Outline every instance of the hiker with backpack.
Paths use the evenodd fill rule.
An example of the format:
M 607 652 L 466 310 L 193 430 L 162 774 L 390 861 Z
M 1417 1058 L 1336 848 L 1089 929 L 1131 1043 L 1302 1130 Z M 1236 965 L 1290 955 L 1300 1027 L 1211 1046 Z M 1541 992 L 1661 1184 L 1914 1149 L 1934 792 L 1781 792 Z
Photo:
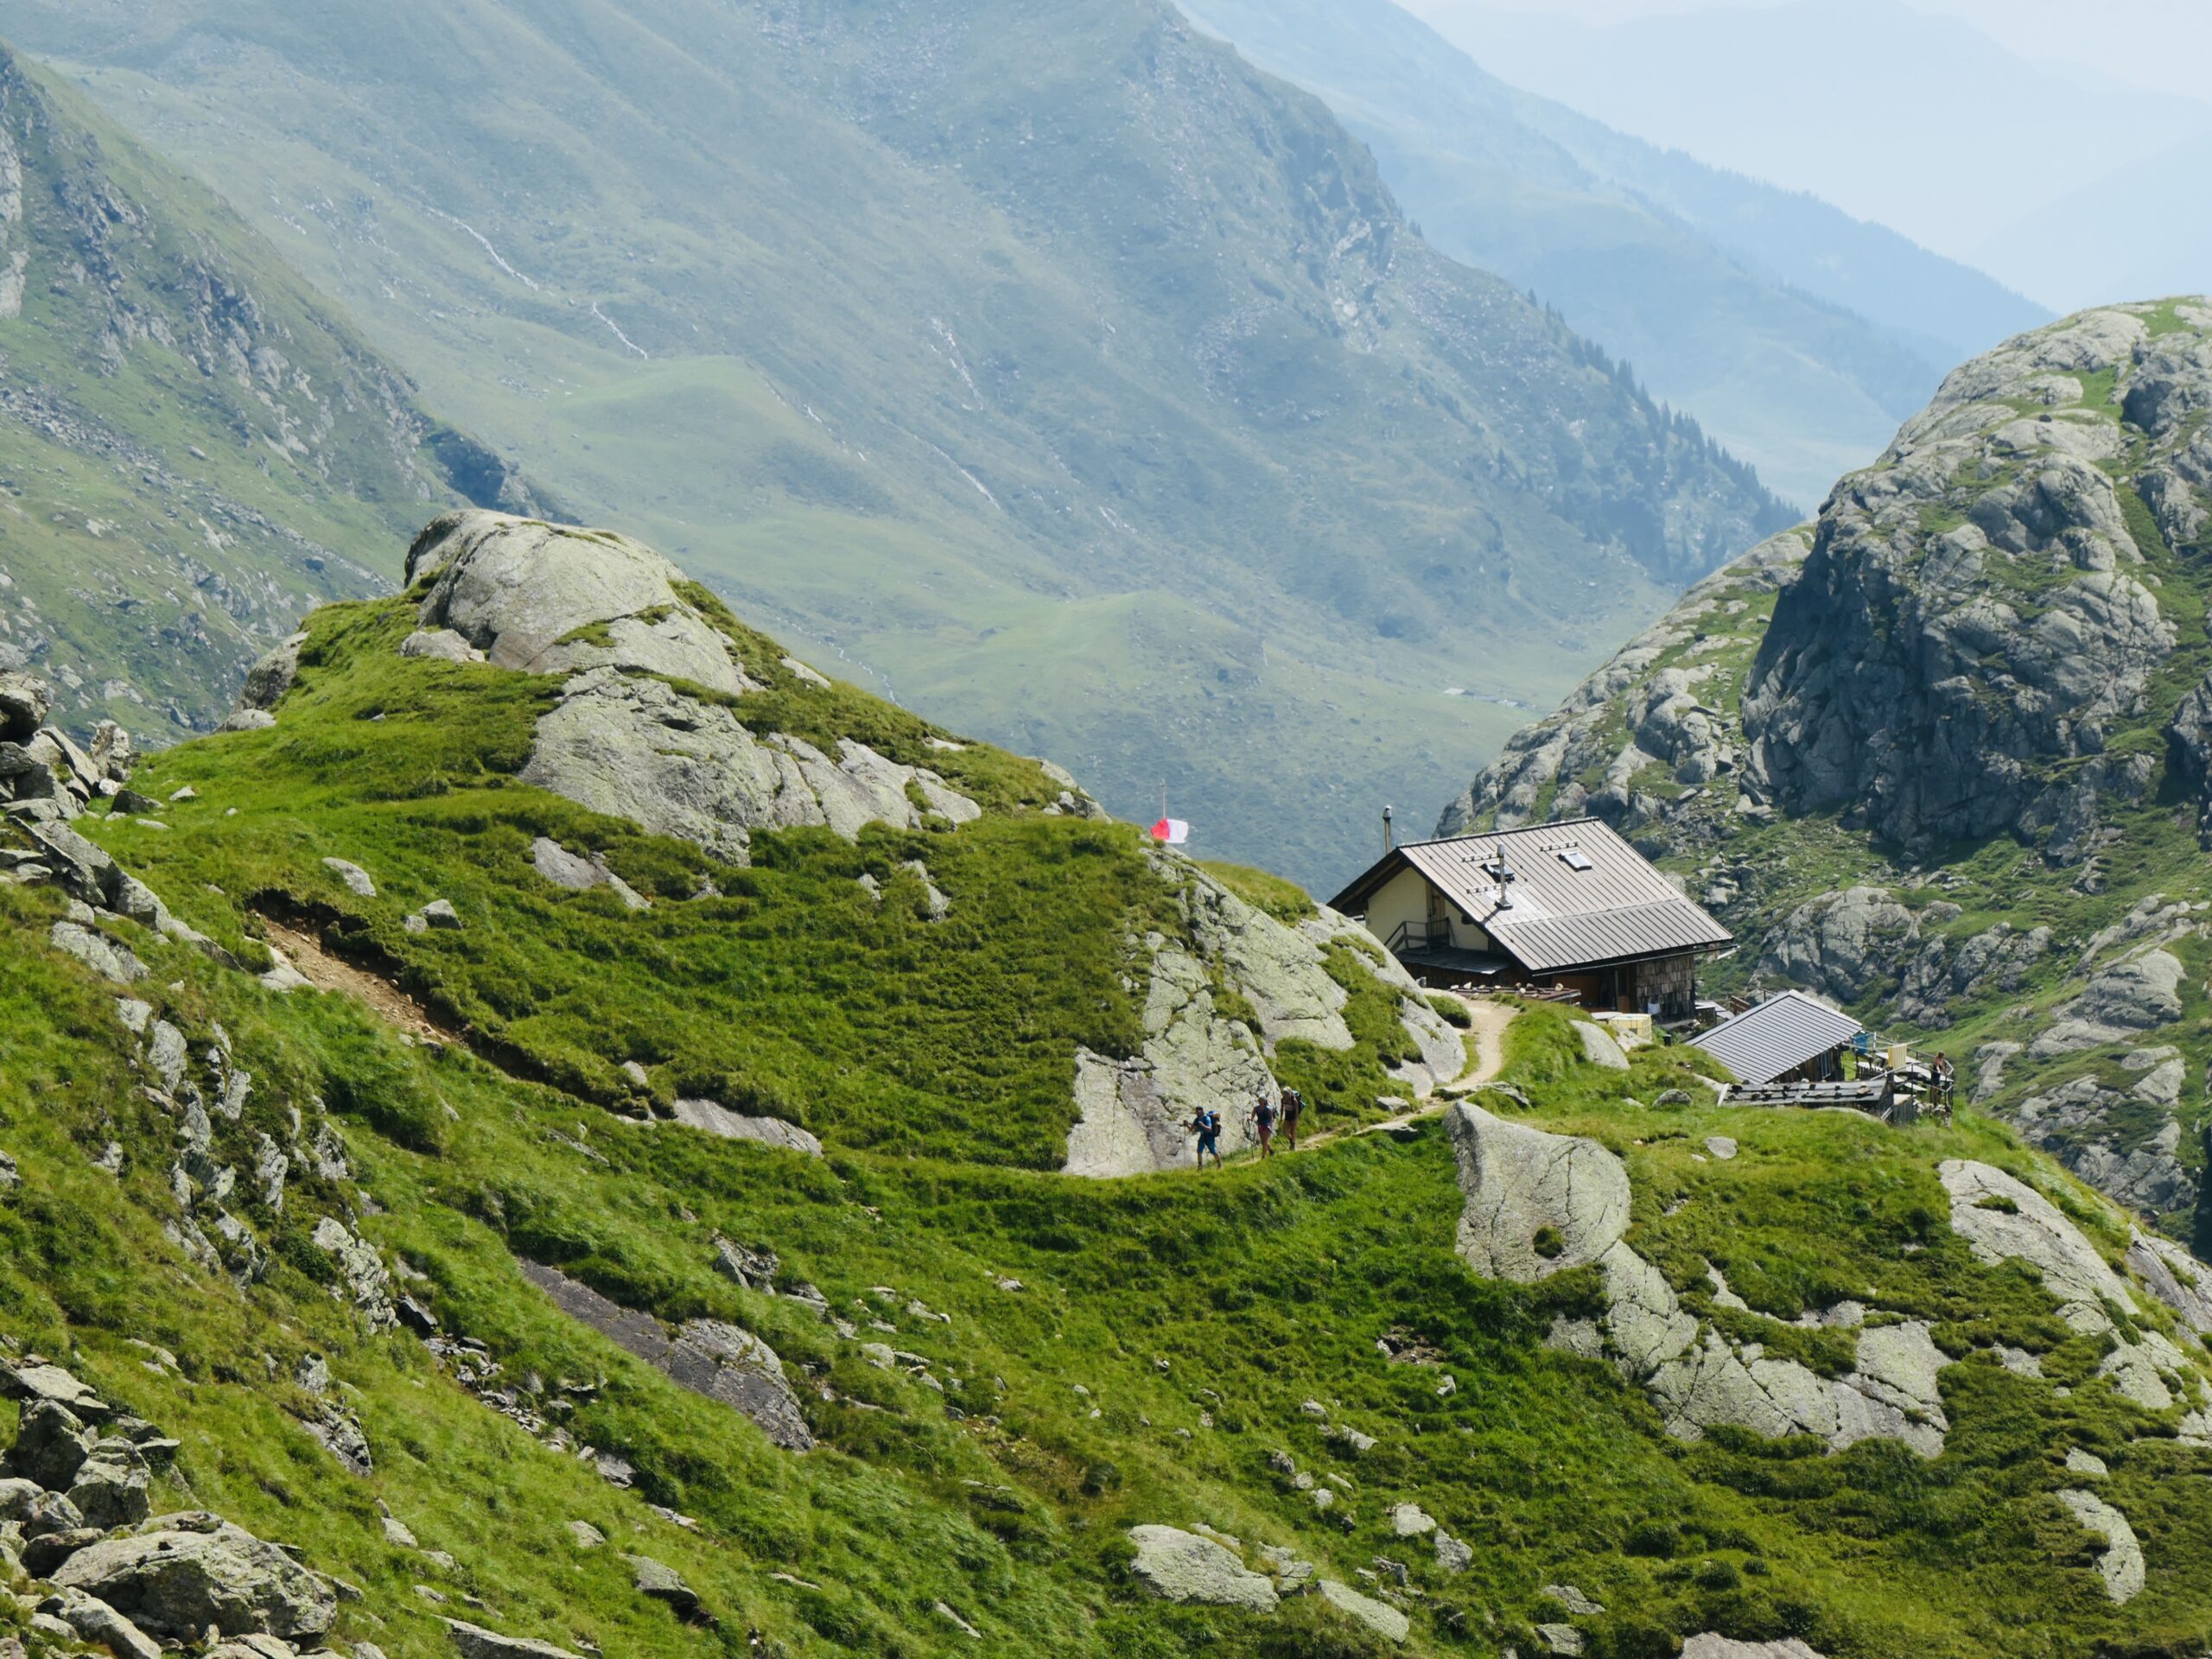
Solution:
M 1203 1170 L 1206 1155 L 1211 1152 L 1217 1170 L 1223 1166 L 1218 1147 L 1222 1122 L 1219 1113 L 1210 1106 L 1200 1106 L 1189 1127 L 1197 1137 L 1197 1159 L 1198 1169 Z
M 1296 1089 L 1286 1086 L 1281 1092 L 1280 1116 L 1281 1130 L 1287 1141 L 1289 1150 L 1295 1152 L 1297 1145 L 1297 1134 L 1304 1107 L 1302 1097 Z
M 1277 1108 L 1270 1089 L 1264 1087 L 1260 1090 L 1253 1112 L 1253 1122 L 1261 1154 L 1263 1159 L 1272 1157 L 1272 1142 L 1277 1116 Z

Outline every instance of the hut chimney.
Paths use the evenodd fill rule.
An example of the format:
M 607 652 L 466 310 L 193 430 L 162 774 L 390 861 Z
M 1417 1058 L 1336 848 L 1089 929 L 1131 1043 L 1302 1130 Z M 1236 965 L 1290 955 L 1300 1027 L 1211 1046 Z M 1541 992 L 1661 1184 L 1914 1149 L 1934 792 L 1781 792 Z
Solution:
M 1386 804 L 1382 811 L 1383 832 L 1383 848 L 1386 855 L 1395 848 L 1394 836 L 1393 810 L 1391 805 Z

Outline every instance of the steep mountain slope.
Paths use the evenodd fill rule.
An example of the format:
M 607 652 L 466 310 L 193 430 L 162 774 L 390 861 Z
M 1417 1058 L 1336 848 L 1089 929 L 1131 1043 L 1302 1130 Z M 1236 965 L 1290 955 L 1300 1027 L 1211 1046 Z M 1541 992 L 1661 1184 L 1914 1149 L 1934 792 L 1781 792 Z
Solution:
M 1841 480 L 1816 524 L 1777 537 L 1707 582 L 1508 750 L 1445 815 L 1448 827 L 1593 810 L 1665 856 L 1763 950 L 1741 963 L 1760 979 L 1791 979 L 1974 1058 L 1974 1096 L 2114 1195 L 2212 1249 L 2201 1181 L 2208 1059 L 2204 943 L 2208 676 L 2206 528 L 2212 521 L 2212 305 L 2189 299 L 2095 311 L 2024 337 L 1957 370 L 1875 467 Z
M 2186 1265 L 1987 1122 L 1898 1131 L 1851 1116 L 1715 1109 L 1693 1052 L 1649 1048 L 1608 1069 L 1555 1007 L 1522 1010 L 1505 1033 L 1505 1078 L 1444 1113 L 1224 1171 L 1085 1181 L 1052 1168 L 1091 1052 L 1164 1076 L 1217 1024 L 1330 1101 L 1322 1128 L 1370 1114 L 1407 999 L 1364 961 L 1335 960 L 1350 1049 L 1284 994 L 1330 947 L 1331 920 L 1242 875 L 1287 921 L 1232 906 L 1223 882 L 1090 817 L 1072 785 L 815 677 L 624 537 L 474 514 L 441 521 L 416 543 L 405 597 L 330 608 L 256 676 L 241 730 L 164 751 L 129 780 L 32 735 L 52 791 L 16 801 L 0 903 L 1 985 L 0 1204 L 0 1438 L 10 1443 L 0 1620 L 48 1654 L 219 1624 L 222 1659 L 341 1646 L 399 1659 L 636 1653 L 1354 1656 L 1553 1650 L 1770 1659 L 2193 1651 L 2212 1630 L 2212 1381 Z M 1144 1014 L 1166 1001 L 1186 1035 L 1154 1052 Z M 642 748 L 624 738 L 634 707 L 672 715 Z M 645 768 L 663 786 L 578 804 Z
M 1502 740 L 1511 713 L 1446 693 L 1549 695 L 1671 592 L 1781 521 L 1756 482 L 1510 286 L 1451 264 L 1409 233 L 1364 154 L 1314 102 L 1255 73 L 1163 5 L 1043 0 L 823 10 L 603 0 L 551 10 L 490 0 L 325 17 L 251 0 L 88 7 L 9 0 L 0 29 L 77 65 L 109 109 L 238 199 L 436 394 L 593 514 L 635 525 L 709 582 L 870 683 L 1014 746 L 1078 759 L 1117 811 L 1154 810 L 1162 780 L 1212 849 L 1300 874 L 1317 871 L 1474 721 Z
M 426 415 L 409 380 L 376 355 L 239 220 L 199 188 L 145 156 L 68 93 L 0 47 L 0 669 L 33 665 L 56 685 L 68 723 L 82 734 L 101 716 L 120 716 L 156 742 L 210 728 L 232 700 L 242 670 L 315 602 L 370 591 L 397 572 L 388 556 L 395 535 L 433 505 L 465 499 L 529 505 L 531 494 L 482 445 Z
M 1836 475 L 1877 454 L 1897 422 L 1923 404 L 1945 366 L 2049 315 L 1988 278 L 1820 203 L 1660 149 L 1497 80 L 1391 0 L 1198 0 L 1186 10 L 1266 67 L 1315 91 L 1372 149 L 1394 193 L 1440 249 L 1532 289 L 1576 327 L 1627 360 L 1657 395 L 1689 412 L 1784 496 L 1811 509 Z

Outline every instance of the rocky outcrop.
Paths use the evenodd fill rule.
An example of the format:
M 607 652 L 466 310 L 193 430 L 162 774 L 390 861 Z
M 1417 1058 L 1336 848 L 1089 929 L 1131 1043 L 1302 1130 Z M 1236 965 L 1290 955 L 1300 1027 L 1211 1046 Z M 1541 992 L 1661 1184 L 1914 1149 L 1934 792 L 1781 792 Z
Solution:
M 1448 1108 L 1445 1119 L 1454 1147 L 1465 1205 L 1458 1229 L 1457 1253 L 1478 1274 L 1527 1283 L 1599 1260 L 1621 1237 L 1630 1223 L 1630 1193 L 1627 1172 L 1616 1155 L 1592 1140 L 1562 1136 L 1502 1120 L 1471 1103 Z
M 1329 969 L 1332 952 L 1345 951 L 1397 1001 L 1400 1022 L 1421 1057 L 1396 1067 L 1410 1094 L 1421 1099 L 1465 1068 L 1465 1040 L 1431 1007 L 1417 984 L 1355 922 L 1325 908 L 1294 929 L 1255 909 L 1187 860 L 1156 851 L 1154 871 L 1178 888 L 1185 926 L 1178 937 L 1155 932 L 1131 944 L 1133 977 L 1145 986 L 1144 1040 L 1137 1055 L 1120 1058 L 1079 1051 L 1073 1088 L 1077 1120 L 1069 1135 L 1065 1173 L 1093 1177 L 1123 1176 L 1177 1166 L 1193 1159 L 1195 1141 L 1187 1127 L 1200 1106 L 1211 1106 L 1223 1117 L 1222 1152 L 1228 1156 L 1251 1145 L 1249 1114 L 1261 1094 L 1278 1091 L 1269 1063 L 1278 1041 L 1295 1040 L 1339 1052 L 1355 1045 L 1342 1014 L 1350 994 Z M 1217 985 L 1252 1008 L 1257 1028 L 1224 1010 Z
M 1966 1239 L 1978 1259 L 1992 1264 L 2016 1259 L 2035 1268 L 2068 1325 L 2078 1333 L 2110 1338 L 2101 1371 L 2120 1395 L 2147 1411 L 2165 1411 L 2188 1394 L 2195 1367 L 2155 1326 L 2132 1323 L 2144 1310 L 2133 1288 L 2070 1221 L 2044 1195 L 1993 1166 L 1953 1159 L 1942 1164 L 1939 1173 L 1950 1201 L 1952 1229 Z M 2114 1317 L 2115 1310 L 2131 1321 L 2125 1325 Z
M 446 1618 L 445 1622 L 451 1642 L 461 1659 L 582 1659 L 582 1656 L 539 1639 L 510 1637 L 462 1620 Z
M 2086 315 L 2010 342 L 1953 373 L 1924 413 L 1906 425 L 1876 467 L 1844 480 L 1828 501 L 1802 576 L 1782 594 L 1745 696 L 1744 714 L 1755 770 L 1789 809 L 1856 810 L 1884 838 L 1907 844 L 2047 830 L 2058 817 L 2057 767 L 2099 753 L 2115 721 L 2139 715 L 2151 678 L 2177 639 L 2144 579 L 2145 562 L 2104 464 L 2126 447 L 2112 409 L 2086 402 L 2081 376 L 2116 375 L 2126 418 L 2129 385 L 2156 352 L 2141 317 L 2119 308 Z
M 2116 1604 L 2125 1604 L 2142 1591 L 2145 1581 L 2145 1563 L 2138 1537 L 2124 1515 L 2091 1492 L 2077 1489 L 2058 1491 L 2056 1496 L 2083 1529 L 2102 1539 L 2107 1546 L 2098 1555 L 2097 1568 L 2109 1599 Z
M 625 1307 L 553 1268 L 524 1262 L 522 1273 L 570 1315 L 692 1391 L 730 1407 L 752 1420 L 774 1443 L 795 1452 L 811 1450 L 815 1440 L 778 1356 L 756 1336 L 727 1322 L 706 1319 L 686 1320 L 672 1337 L 657 1319 Z
M 1410 1632 L 1410 1621 L 1406 1612 L 1354 1589 L 1338 1580 L 1324 1579 L 1318 1580 L 1315 1588 L 1323 1599 L 1355 1621 L 1390 1643 L 1403 1643 Z
M 562 527 L 480 510 L 450 513 L 434 520 L 419 534 L 406 556 L 406 582 L 429 584 L 418 612 L 423 631 L 451 631 L 494 665 L 528 672 L 569 674 L 600 666 L 626 668 L 687 681 L 731 696 L 753 686 L 719 629 L 677 591 L 686 578 L 677 567 L 644 544 L 614 532 Z
M 1596 1141 L 1510 1123 L 1464 1103 L 1447 1114 L 1465 1203 L 1459 1227 L 1458 1253 L 1476 1273 L 1525 1283 L 1593 1262 L 1601 1271 L 1606 1306 L 1597 1321 L 1560 1319 L 1552 1330 L 1552 1345 L 1614 1365 L 1624 1380 L 1641 1385 L 1658 1408 L 1669 1433 L 1689 1440 L 1724 1426 L 1775 1438 L 1810 1433 L 1839 1450 L 1868 1438 L 1896 1438 L 1926 1457 L 1940 1453 L 1948 1426 L 1937 1380 L 1944 1362 L 1924 1323 L 1910 1322 L 1862 1329 L 1853 1371 L 1840 1378 L 1823 1378 L 1796 1361 L 1770 1356 L 1758 1344 L 1739 1344 L 1691 1313 L 1664 1275 L 1625 1242 L 1631 1198 L 1628 1174 L 1619 1158 Z
M 840 740 L 835 758 L 804 740 L 779 732 L 758 737 L 726 706 L 702 702 L 663 682 L 607 667 L 578 675 L 568 683 L 556 708 L 543 718 L 523 779 L 597 811 L 628 819 L 650 831 L 686 840 L 734 865 L 748 861 L 750 836 L 759 830 L 820 825 L 851 840 L 870 823 L 913 830 L 933 819 L 957 823 L 972 820 L 981 809 L 929 769 L 899 765 L 853 739 Z
M 1438 834 L 1592 814 L 1632 836 L 1682 806 L 1681 789 L 1699 790 L 1700 799 L 1742 773 L 1744 741 L 1738 723 L 1726 713 L 1731 683 L 1724 658 L 1758 636 L 1760 601 L 1795 578 L 1811 547 L 1811 533 L 1802 527 L 1775 536 L 1694 586 L 1660 622 L 1633 640 L 1579 685 L 1557 712 L 1515 734 L 1500 754 L 1442 814 Z M 1719 788 L 1729 806 L 1735 791 Z
M 1841 1003 L 1853 1003 L 1878 990 L 1893 988 L 1911 957 L 1917 930 L 1915 917 L 1885 889 L 1856 887 L 1814 899 L 1790 913 L 1768 938 L 1759 964 L 1764 970 Z
M 2044 1058 L 2106 1044 L 2135 1040 L 2145 1033 L 2181 1019 L 2179 989 L 2187 974 L 2180 961 L 2165 949 L 2151 949 L 2099 971 L 2080 995 L 2056 1008 L 2054 1020 L 2028 1048 L 2031 1058 Z
M 154 1635 L 188 1641 L 213 1627 L 227 1636 L 264 1635 L 290 1640 L 319 1637 L 329 1629 L 337 1601 L 331 1581 L 301 1566 L 283 1550 L 209 1513 L 192 1512 L 159 1516 L 133 1532 L 107 1538 L 74 1553 L 52 1575 L 56 1586 L 93 1594 Z

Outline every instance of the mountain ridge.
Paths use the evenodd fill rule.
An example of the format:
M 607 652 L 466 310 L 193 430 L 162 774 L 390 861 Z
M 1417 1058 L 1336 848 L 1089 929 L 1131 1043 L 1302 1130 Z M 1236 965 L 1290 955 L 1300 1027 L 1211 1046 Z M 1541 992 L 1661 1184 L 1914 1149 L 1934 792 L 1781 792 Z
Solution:
M 265 180 L 241 205 L 461 419 L 563 486 L 578 514 L 635 527 L 730 598 L 864 681 L 1016 747 L 1076 760 L 1118 811 L 1154 810 L 1162 781 L 1217 851 L 1313 874 L 1449 741 L 1506 728 L 1510 711 L 1448 690 L 1506 697 L 1557 684 L 1617 626 L 1782 517 L 1755 482 L 1515 289 L 1452 265 L 1413 238 L 1366 159 L 1319 105 L 1191 36 L 1174 12 L 1007 3 L 958 20 L 923 10 L 800 18 L 699 6 L 674 14 L 599 1 L 553 19 L 474 0 L 465 16 L 419 21 L 456 50 L 421 82 L 375 31 L 319 33 L 230 0 L 92 14 L 16 1 L 0 25 L 72 65 L 107 106 L 208 177 Z

